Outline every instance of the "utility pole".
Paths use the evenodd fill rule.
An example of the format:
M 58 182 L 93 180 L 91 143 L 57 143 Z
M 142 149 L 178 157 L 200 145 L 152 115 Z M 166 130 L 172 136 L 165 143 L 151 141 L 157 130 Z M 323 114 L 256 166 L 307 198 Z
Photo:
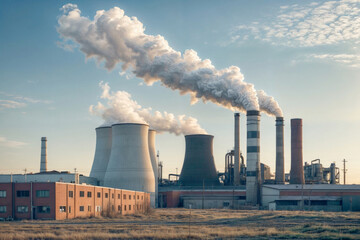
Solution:
M 343 160 L 343 171 L 344 185 L 346 184 L 346 173 L 347 171 L 346 166 L 346 162 L 347 162 L 344 158 Z

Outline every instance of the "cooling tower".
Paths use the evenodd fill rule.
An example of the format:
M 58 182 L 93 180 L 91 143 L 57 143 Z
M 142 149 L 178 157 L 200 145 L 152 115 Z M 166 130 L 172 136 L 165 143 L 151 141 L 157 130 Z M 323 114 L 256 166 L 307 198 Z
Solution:
M 99 185 L 102 186 L 104 185 L 104 178 L 107 168 L 110 156 L 112 143 L 112 128 L 110 127 L 100 127 L 96 128 L 96 146 L 94 159 L 92 167 L 90 174 L 90 177 L 94 177 L 99 181 Z
M 155 207 L 155 180 L 152 166 L 149 151 L 148 136 L 149 126 L 144 124 L 130 123 L 112 124 L 112 144 L 110 157 L 104 180 L 104 186 L 139 191 L 150 192 L 150 201 L 152 206 Z
M 151 129 L 150 129 L 148 133 L 148 137 L 149 151 L 152 167 L 154 173 L 155 181 L 155 205 L 157 208 L 158 204 L 158 163 L 156 155 L 155 143 L 156 131 Z
M 260 115 L 259 111 L 253 110 L 249 110 L 251 111 L 247 111 L 247 160 L 246 183 L 246 201 L 251 204 L 255 205 L 260 203 Z
M 284 121 L 283 117 L 276 117 L 276 167 L 275 180 L 276 184 L 284 184 L 285 182 L 284 162 Z
M 214 161 L 213 154 L 213 136 L 204 134 L 197 134 L 193 135 L 185 135 L 186 144 L 185 157 L 183 166 L 181 172 L 179 181 L 181 185 L 188 186 L 203 186 L 203 184 L 206 186 L 215 186 L 220 185 Z
M 40 172 L 46 172 L 47 170 L 47 139 L 46 137 L 42 137 L 41 140 L 41 159 L 40 168 Z
M 303 162 L 302 141 L 302 119 L 291 119 L 291 163 L 290 180 L 290 184 L 303 184 L 305 183 L 304 179 Z
M 239 113 L 235 113 L 234 115 L 235 127 L 234 126 L 235 130 L 234 143 L 235 143 L 234 150 L 234 185 L 240 185 L 240 115 Z

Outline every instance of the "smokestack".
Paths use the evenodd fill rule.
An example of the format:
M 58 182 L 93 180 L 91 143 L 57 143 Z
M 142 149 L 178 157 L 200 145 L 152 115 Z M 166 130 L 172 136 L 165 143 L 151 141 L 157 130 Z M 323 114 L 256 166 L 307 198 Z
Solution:
M 290 184 L 304 184 L 305 182 L 304 180 L 303 161 L 302 136 L 302 119 L 291 119 L 291 163 L 290 180 Z
M 46 137 L 42 137 L 41 140 L 41 159 L 40 168 L 40 172 L 46 172 L 47 170 L 47 139 Z
M 110 156 L 112 143 L 112 128 L 108 126 L 106 127 L 100 127 L 96 128 L 96 146 L 94 159 L 92 167 L 90 174 L 90 177 L 94 177 L 95 178 L 99 181 L 99 185 L 103 187 L 105 172 L 106 172 Z
M 109 187 L 138 191 L 142 191 L 150 193 L 150 203 L 153 208 L 155 205 L 155 180 L 150 158 L 149 150 L 148 137 L 149 126 L 145 124 L 131 123 L 112 124 L 112 144 L 110 157 L 104 179 L 104 186 Z
M 182 185 L 189 186 L 203 186 L 203 184 L 207 186 L 215 186 L 220 185 L 214 161 L 213 154 L 213 135 L 198 134 L 193 135 L 185 135 L 186 145 L 185 158 L 181 172 L 179 181 Z
M 234 151 L 235 157 L 234 155 L 235 160 L 234 165 L 234 185 L 240 185 L 240 115 L 239 113 L 235 113 L 234 115 L 235 125 L 235 132 L 234 140 L 235 142 Z
M 155 181 L 155 205 L 157 208 L 158 204 L 158 163 L 156 155 L 155 143 L 156 131 L 152 129 L 150 129 L 148 133 L 148 137 L 149 151 L 152 167 L 154 173 Z
M 284 162 L 284 121 L 283 117 L 276 117 L 276 167 L 275 180 L 276 184 L 284 184 L 285 182 Z
M 251 204 L 255 205 L 260 203 L 260 115 L 259 111 L 253 110 L 249 110 L 251 111 L 247 111 L 247 160 L 246 183 L 246 201 Z

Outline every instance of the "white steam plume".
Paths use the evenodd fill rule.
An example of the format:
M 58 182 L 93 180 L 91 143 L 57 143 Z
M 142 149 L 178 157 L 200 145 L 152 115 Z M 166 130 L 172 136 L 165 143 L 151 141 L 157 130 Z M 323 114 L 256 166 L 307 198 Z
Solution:
M 186 135 L 191 134 L 206 134 L 205 130 L 201 128 L 196 119 L 192 117 L 187 117 L 184 115 L 180 115 L 176 117 L 172 114 L 166 112 L 162 113 L 158 111 L 152 113 L 151 108 L 144 108 L 135 101 L 131 99 L 131 95 L 124 91 L 111 92 L 108 83 L 103 84 L 101 81 L 100 85 L 102 92 L 101 98 L 107 100 L 107 106 L 105 106 L 99 102 L 96 106 L 92 105 L 89 108 L 90 113 L 94 115 L 101 116 L 105 121 L 104 126 L 110 126 L 115 123 L 145 123 L 149 124 L 151 128 L 156 130 L 158 133 L 167 132 L 178 135 L 182 134 Z
M 257 95 L 261 111 L 266 113 L 269 115 L 273 116 L 282 117 L 283 115 L 282 111 L 280 107 L 276 101 L 273 97 L 269 96 L 262 90 L 257 90 Z
M 127 17 L 122 9 L 115 7 L 107 11 L 101 10 L 97 11 L 93 21 L 86 17 L 81 16 L 81 11 L 73 4 L 62 8 L 64 13 L 58 20 L 59 25 L 57 30 L 65 40 L 72 40 L 80 45 L 80 50 L 85 53 L 87 58 L 96 58 L 98 62 L 105 61 L 105 67 L 111 71 L 118 63 L 122 63 L 122 69 L 126 71 L 130 66 L 136 76 L 143 79 L 149 85 L 159 80 L 163 85 L 173 90 L 177 90 L 182 94 L 190 94 L 192 104 L 199 100 L 210 101 L 230 109 L 239 111 L 264 109 L 259 104 L 256 91 L 252 84 L 244 82 L 244 78 L 238 67 L 234 66 L 219 70 L 214 67 L 209 59 L 202 60 L 194 50 L 186 50 L 183 54 L 171 48 L 163 36 L 145 35 L 143 24 L 135 17 Z M 266 113 L 276 114 L 267 109 Z

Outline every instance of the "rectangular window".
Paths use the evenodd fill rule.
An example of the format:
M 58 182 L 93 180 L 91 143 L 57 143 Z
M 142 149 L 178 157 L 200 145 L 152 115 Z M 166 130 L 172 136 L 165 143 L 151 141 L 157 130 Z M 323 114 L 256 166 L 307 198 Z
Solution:
M 129 200 L 131 200 L 131 195 L 129 195 Z
M 84 206 L 80 206 L 79 210 L 81 211 L 79 212 L 83 212 L 84 210 Z
M 92 206 L 88 205 L 88 212 L 91 212 L 91 207 Z
M 126 211 L 126 205 L 124 205 L 124 211 Z
M 112 199 L 114 199 L 114 194 L 112 192 Z
M 89 190 L 87 193 L 87 197 L 90 198 L 92 197 L 92 194 Z
M 7 209 L 7 207 L 5 206 L 0 206 L 0 213 L 6 213 Z
M 143 200 L 143 196 L 141 196 L 141 200 Z
M 17 191 L 17 197 L 29 197 L 29 191 L 25 190 L 23 191 Z
M 108 198 L 108 193 L 105 193 L 105 198 Z
M 0 198 L 5 198 L 6 196 L 6 191 L 4 190 L 0 190 Z
M 80 191 L 80 197 L 84 197 L 84 191 Z
M 69 213 L 71 213 L 71 206 L 69 206 Z
M 119 204 L 118 206 L 118 210 L 120 213 L 121 209 L 121 206 Z
M 69 197 L 72 198 L 73 198 L 73 191 L 69 191 Z
M 17 206 L 17 212 L 20 213 L 27 213 L 28 211 L 28 206 Z
M 97 198 L 101 198 L 101 193 L 99 192 L 97 192 Z
M 96 206 L 96 212 L 101 212 L 101 206 Z
M 123 194 L 123 199 L 126 199 L 126 194 Z
M 129 212 L 131 209 L 131 205 L 129 205 Z
M 37 190 L 36 193 L 36 197 L 42 198 L 49 197 L 49 190 Z
M 139 195 L 137 195 L 137 199 L 139 200 Z
M 59 209 L 60 212 L 66 212 L 66 206 L 60 206 Z
M 120 194 L 118 194 L 118 199 L 120 199 Z
M 48 206 L 38 206 L 37 209 L 38 213 L 50 213 L 50 207 Z

